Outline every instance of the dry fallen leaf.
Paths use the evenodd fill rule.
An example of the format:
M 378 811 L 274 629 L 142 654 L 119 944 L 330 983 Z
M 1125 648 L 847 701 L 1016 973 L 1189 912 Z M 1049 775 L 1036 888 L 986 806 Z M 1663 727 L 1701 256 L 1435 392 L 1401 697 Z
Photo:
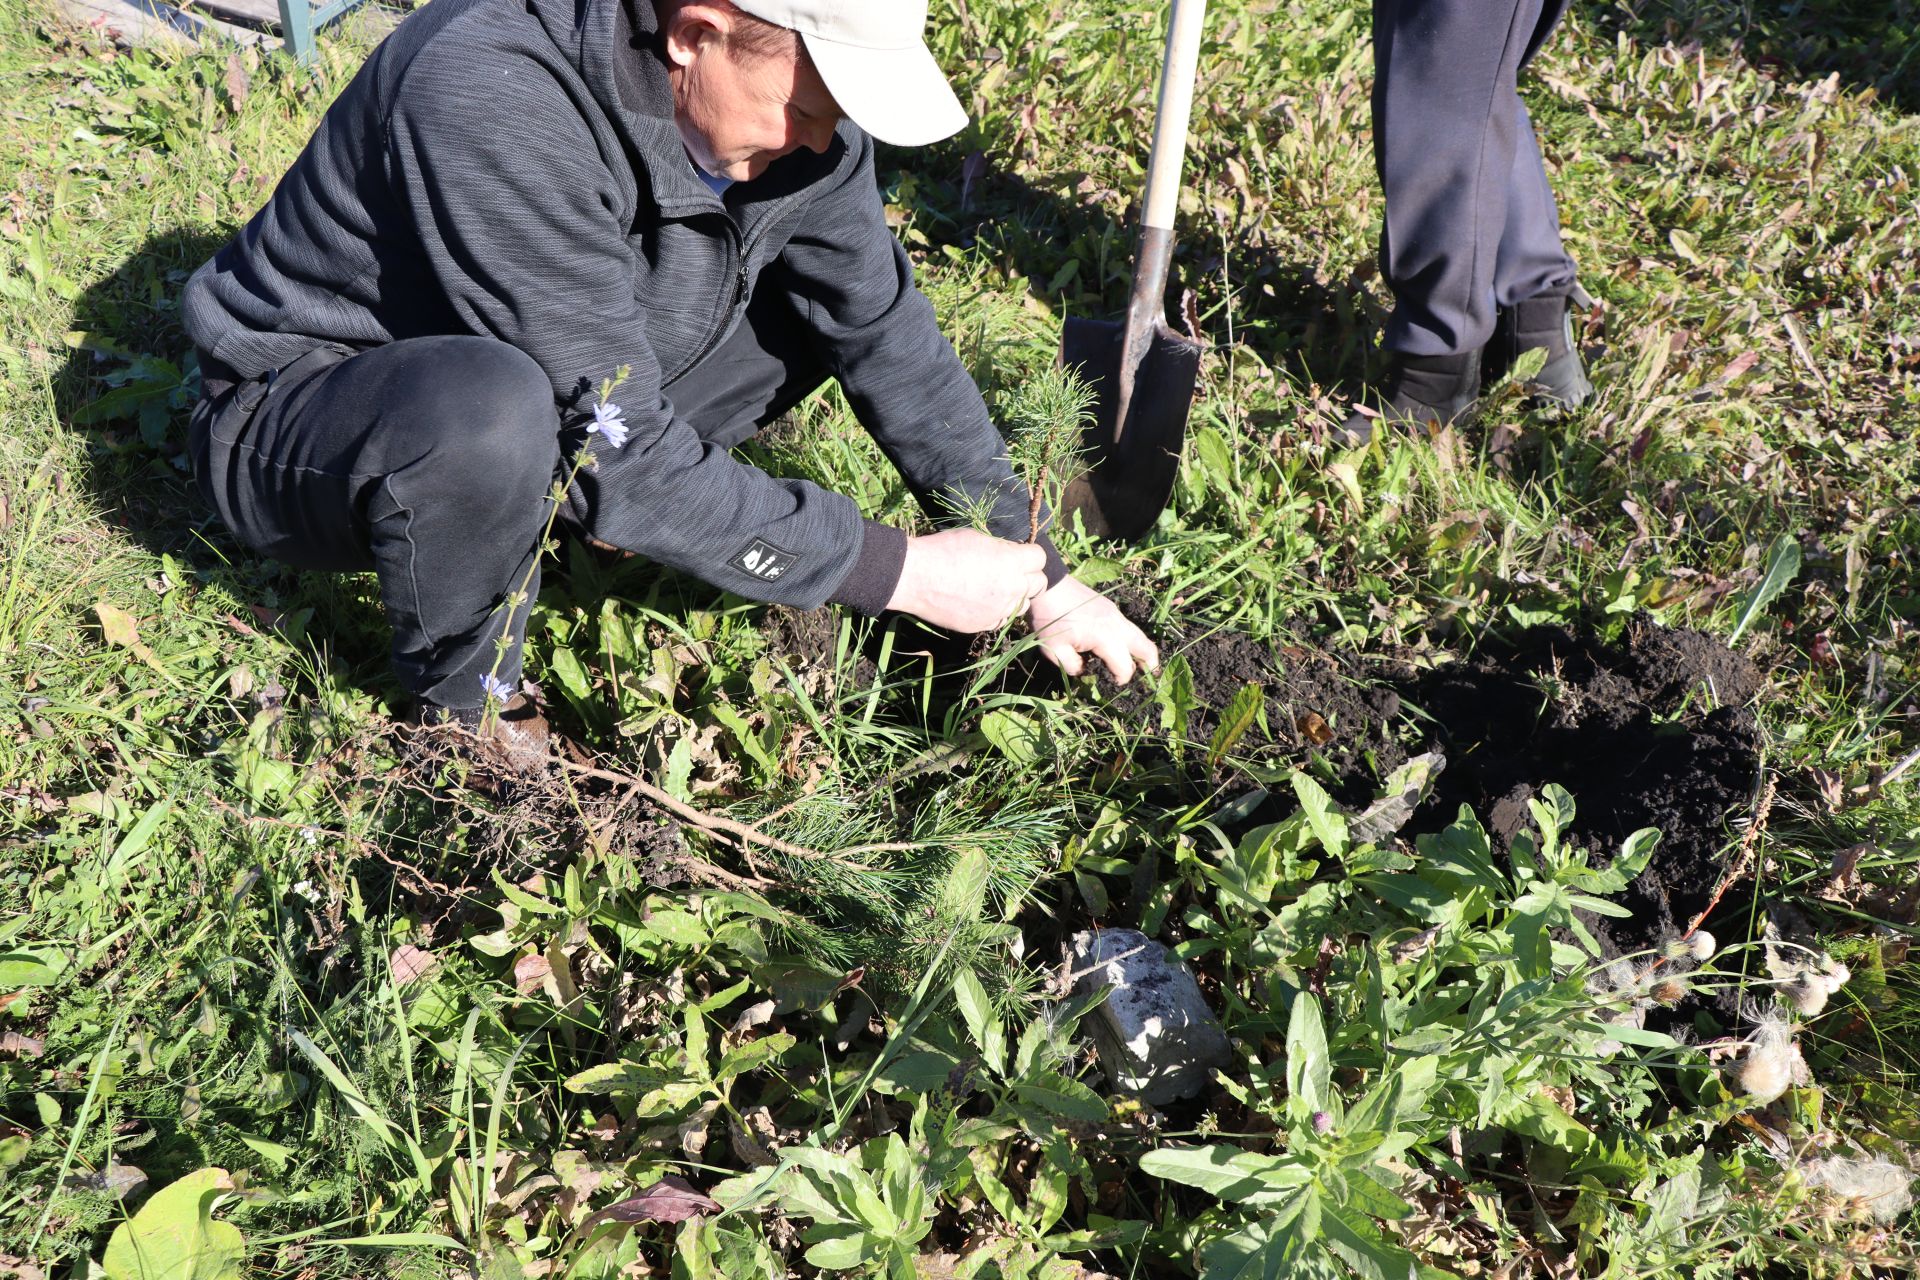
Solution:
M 107 644 L 127 649 L 143 661 L 151 661 L 151 652 L 140 640 L 137 623 L 131 615 L 116 607 L 103 601 L 95 603 L 93 610 Z
M 409 944 L 395 949 L 390 956 L 390 970 L 396 987 L 403 987 L 428 974 L 438 967 L 439 961 L 431 952 Z
M 534 954 L 521 957 L 514 966 L 514 981 L 516 989 L 523 994 L 527 994 L 539 988 L 542 982 L 551 972 L 551 965 L 544 955 Z
M 0 1054 L 37 1059 L 44 1055 L 44 1041 L 14 1031 L 9 1031 L 0 1035 Z
M 582 1224 L 582 1229 L 601 1221 L 634 1223 L 646 1221 L 676 1223 L 705 1214 L 718 1212 L 721 1207 L 717 1202 L 696 1190 L 679 1175 L 668 1174 L 639 1194 L 598 1211 Z
M 236 113 L 244 108 L 249 90 L 249 76 L 238 52 L 229 53 L 225 70 L 225 85 Z
M 0 1253 L 0 1280 L 44 1280 L 45 1273 L 40 1267 L 24 1258 L 8 1253 Z
M 1296 718 L 1296 729 L 1313 745 L 1323 745 L 1332 740 L 1333 732 L 1322 716 L 1310 711 Z

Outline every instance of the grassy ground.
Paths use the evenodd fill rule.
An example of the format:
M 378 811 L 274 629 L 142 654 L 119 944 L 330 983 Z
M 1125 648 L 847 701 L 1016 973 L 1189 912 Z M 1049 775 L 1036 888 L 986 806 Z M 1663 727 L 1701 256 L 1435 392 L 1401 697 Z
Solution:
M 1311 763 L 1253 751 L 1270 709 L 1258 692 L 1184 753 L 1159 744 L 1193 709 L 1176 663 L 1139 718 L 1112 715 L 1092 688 L 1024 692 L 991 658 L 969 676 L 929 683 L 909 633 L 775 617 L 675 576 L 569 553 L 537 612 L 532 670 L 566 727 L 616 776 L 642 774 L 685 802 L 757 822 L 785 848 L 751 847 L 667 822 L 614 781 L 571 770 L 502 809 L 462 788 L 463 766 L 387 732 L 383 635 L 368 582 L 303 576 L 241 556 L 194 496 L 179 451 L 198 376 L 177 324 L 178 286 L 260 204 L 368 45 L 349 31 L 310 74 L 248 54 L 121 53 L 32 0 L 0 2 L 0 710 L 0 1274 L 145 1276 L 330 1275 L 1221 1275 L 1892 1275 L 1914 1261 L 1913 1217 L 1878 1220 L 1871 1193 L 1820 1190 L 1822 1156 L 1911 1165 L 1920 1135 L 1920 993 L 1905 960 L 1920 852 L 1920 771 L 1880 784 L 1917 741 L 1920 373 L 1920 47 L 1911 3 L 1579 5 L 1527 84 L 1584 284 L 1605 306 L 1584 324 L 1600 401 L 1562 422 L 1503 397 L 1481 429 L 1340 454 L 1324 438 L 1365 376 L 1384 299 L 1371 262 L 1379 209 L 1367 144 L 1367 14 L 1348 0 L 1227 0 L 1211 18 L 1177 265 L 1211 353 L 1174 509 L 1138 549 L 1062 537 L 1071 558 L 1139 593 L 1159 624 L 1439 663 L 1523 622 L 1654 618 L 1732 636 L 1768 675 L 1758 706 L 1771 811 L 1736 814 L 1727 845 L 1756 855 L 1731 901 L 1799 912 L 1855 973 L 1825 1011 L 1790 1028 L 1813 1077 L 1762 1107 L 1709 1060 L 1753 1018 L 1619 1040 L 1564 933 L 1566 900 L 1619 887 L 1549 846 L 1537 877 L 1515 880 L 1470 823 L 1413 846 L 1355 839 Z M 1153 6 L 972 3 L 936 7 L 942 58 L 975 93 L 975 125 L 935 150 L 887 154 L 886 197 L 956 344 L 995 397 L 1015 393 L 1050 361 L 1061 315 L 1120 311 L 1157 34 Z M 1052 978 L 1054 916 L 1156 924 L 1200 964 L 1239 1048 L 1205 1104 L 1159 1117 L 1097 1093 Z M 756 455 L 834 484 L 886 519 L 914 519 L 904 490 L 829 395 Z M 1769 998 L 1756 948 L 1733 947 L 1690 980 Z

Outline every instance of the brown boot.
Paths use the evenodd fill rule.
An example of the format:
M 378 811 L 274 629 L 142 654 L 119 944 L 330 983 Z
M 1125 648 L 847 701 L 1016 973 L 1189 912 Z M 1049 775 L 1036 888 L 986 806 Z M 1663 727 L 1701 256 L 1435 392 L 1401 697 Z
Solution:
M 517 693 L 503 706 L 490 711 L 485 708 L 445 708 L 424 700 L 415 706 L 410 719 L 422 727 L 443 727 L 469 744 L 476 763 L 510 775 L 529 776 L 542 772 L 549 758 L 550 725 L 524 693 Z

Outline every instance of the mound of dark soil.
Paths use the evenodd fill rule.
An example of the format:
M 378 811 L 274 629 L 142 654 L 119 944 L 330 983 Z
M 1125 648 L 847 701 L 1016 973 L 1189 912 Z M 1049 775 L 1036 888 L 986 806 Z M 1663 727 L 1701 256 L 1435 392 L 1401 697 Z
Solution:
M 1262 761 L 1289 760 L 1314 767 L 1337 800 L 1354 806 L 1373 799 L 1379 780 L 1407 758 L 1393 731 L 1402 706 L 1396 690 L 1370 676 L 1356 657 L 1290 638 L 1266 644 L 1242 633 L 1175 624 L 1153 635 L 1165 662 L 1181 656 L 1191 672 L 1195 706 L 1185 734 L 1204 753 L 1232 699 L 1248 684 L 1259 685 L 1265 698 L 1267 732 L 1255 726 L 1235 748 L 1235 755 Z M 1136 729 L 1160 724 L 1161 707 L 1153 694 L 1137 686 L 1117 691 L 1104 708 L 1119 726 Z M 1132 600 L 1120 602 L 1137 621 L 1146 615 Z
M 1595 634 L 1558 627 L 1535 628 L 1503 641 L 1489 639 L 1474 657 L 1421 673 L 1402 690 L 1426 733 L 1444 749 L 1449 763 L 1415 825 L 1424 831 L 1451 820 L 1462 802 L 1471 806 L 1503 845 L 1533 822 L 1526 803 L 1550 782 L 1566 787 L 1577 803 L 1574 840 L 1604 855 L 1637 829 L 1655 826 L 1663 835 L 1650 865 L 1620 899 L 1634 918 L 1597 922 L 1603 943 L 1625 952 L 1677 935 L 1708 902 L 1721 874 L 1730 811 L 1750 799 L 1757 768 L 1758 730 L 1747 704 L 1762 686 L 1753 664 L 1711 636 L 1635 621 L 1619 646 L 1606 645 Z

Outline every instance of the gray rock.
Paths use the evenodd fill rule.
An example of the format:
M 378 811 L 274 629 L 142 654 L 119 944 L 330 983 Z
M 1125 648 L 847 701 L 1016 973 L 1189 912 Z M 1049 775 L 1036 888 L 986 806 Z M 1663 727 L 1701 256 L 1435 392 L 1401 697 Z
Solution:
M 1112 988 L 1108 998 L 1082 1023 L 1095 1045 L 1102 1065 L 1114 1089 L 1157 1107 L 1198 1094 L 1214 1071 L 1232 1058 L 1229 1040 L 1201 994 L 1192 971 L 1157 942 L 1137 930 L 1115 929 L 1078 934 L 1073 938 L 1071 956 L 1077 994 Z

